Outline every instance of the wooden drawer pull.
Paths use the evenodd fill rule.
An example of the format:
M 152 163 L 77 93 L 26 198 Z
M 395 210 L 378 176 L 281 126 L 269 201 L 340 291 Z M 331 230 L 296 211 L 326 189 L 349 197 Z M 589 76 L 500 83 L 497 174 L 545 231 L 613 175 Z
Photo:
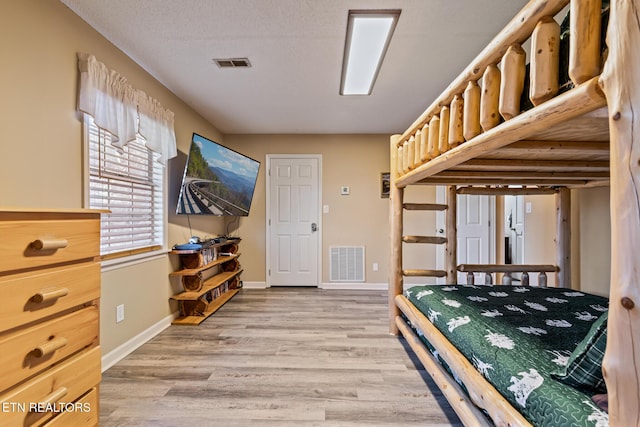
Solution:
M 31 248 L 37 250 L 55 250 L 65 248 L 68 246 L 68 241 L 65 239 L 38 239 L 31 243 Z
M 59 401 L 67 395 L 68 391 L 67 387 L 61 387 L 54 391 L 39 401 L 39 406 L 45 407 L 51 404 L 55 403 Z
M 69 292 L 67 288 L 63 288 L 50 291 L 41 291 L 34 295 L 31 299 L 36 303 L 42 303 L 50 301 L 66 296 Z
M 57 350 L 63 347 L 67 344 L 67 339 L 63 337 L 59 337 L 50 340 L 38 346 L 34 350 L 35 356 L 39 358 L 45 357 L 52 354 Z

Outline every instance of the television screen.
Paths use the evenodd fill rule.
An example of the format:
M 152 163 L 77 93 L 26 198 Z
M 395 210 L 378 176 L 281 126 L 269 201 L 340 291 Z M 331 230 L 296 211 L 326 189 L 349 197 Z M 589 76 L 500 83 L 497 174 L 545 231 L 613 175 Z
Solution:
M 257 161 L 194 133 L 184 173 L 176 211 L 177 214 L 198 214 L 224 216 L 248 216 L 257 178 L 260 162 Z

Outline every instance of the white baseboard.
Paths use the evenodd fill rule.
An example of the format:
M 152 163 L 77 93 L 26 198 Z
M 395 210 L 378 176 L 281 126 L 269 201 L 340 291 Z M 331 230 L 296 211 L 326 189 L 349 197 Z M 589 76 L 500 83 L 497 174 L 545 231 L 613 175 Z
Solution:
M 243 288 L 250 289 L 267 289 L 266 282 L 259 282 L 243 281 L 242 284 L 243 284 Z
M 388 283 L 352 283 L 346 282 L 336 283 L 332 282 L 330 283 L 322 283 L 319 287 L 320 289 L 333 290 L 379 290 L 384 291 L 388 289 Z M 255 282 L 243 281 L 243 288 L 248 289 L 267 289 L 266 282 Z
M 330 283 L 322 283 L 320 287 L 326 290 L 379 290 L 384 291 L 388 289 L 388 283 L 352 283 L 346 282 L 336 283 L 332 282 Z
M 139 347 L 151 339 L 170 326 L 173 320 L 177 317 L 177 313 L 175 313 L 166 317 L 140 333 L 118 347 L 107 354 L 102 356 L 102 372 L 104 372 L 131 353 Z

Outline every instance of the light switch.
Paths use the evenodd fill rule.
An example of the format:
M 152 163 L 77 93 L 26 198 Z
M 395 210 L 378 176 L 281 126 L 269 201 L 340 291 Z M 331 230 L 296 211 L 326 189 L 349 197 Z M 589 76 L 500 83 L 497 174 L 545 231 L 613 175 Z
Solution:
M 329 213 L 329 205 L 323 205 L 323 213 L 325 214 Z

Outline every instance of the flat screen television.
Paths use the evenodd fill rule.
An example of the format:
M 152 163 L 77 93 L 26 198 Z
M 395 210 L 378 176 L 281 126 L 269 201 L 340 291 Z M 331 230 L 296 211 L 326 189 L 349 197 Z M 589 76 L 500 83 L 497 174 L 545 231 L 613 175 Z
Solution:
M 178 214 L 210 215 L 223 216 L 248 216 L 250 208 L 260 165 L 259 162 L 213 141 L 194 133 L 192 139 L 190 150 L 184 172 L 176 212 Z

